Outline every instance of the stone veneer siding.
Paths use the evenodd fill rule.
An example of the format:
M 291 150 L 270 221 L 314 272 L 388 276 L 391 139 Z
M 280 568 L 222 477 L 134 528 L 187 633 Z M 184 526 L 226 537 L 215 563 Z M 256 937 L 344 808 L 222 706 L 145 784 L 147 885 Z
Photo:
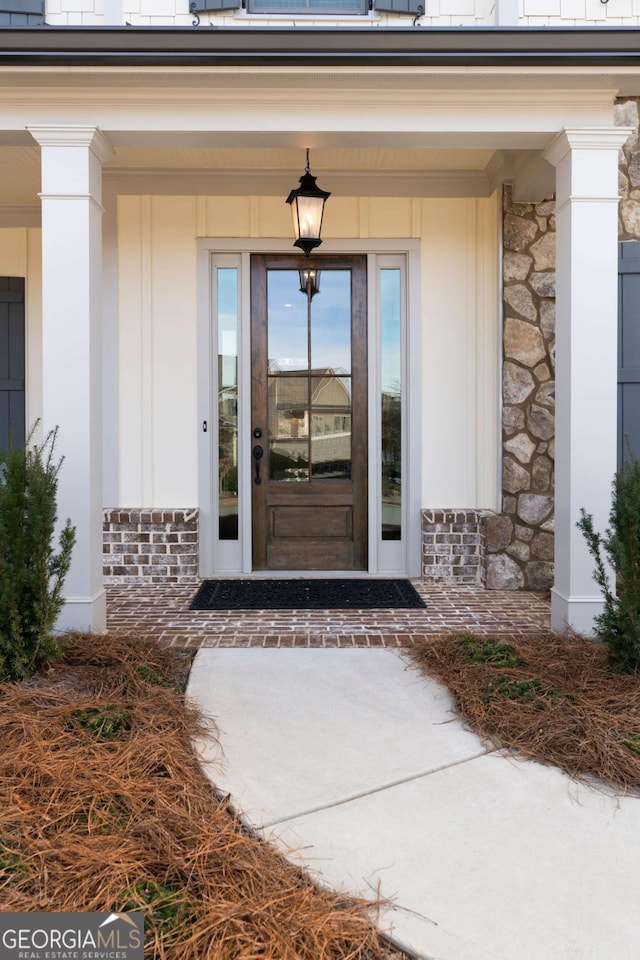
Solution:
M 486 584 L 489 589 L 549 589 L 553 581 L 553 531 L 555 358 L 555 201 L 549 200 L 534 204 L 513 203 L 510 186 L 504 189 L 503 247 L 504 313 L 503 346 L 503 433 L 502 514 L 486 518 Z
M 485 584 L 485 519 L 492 515 L 491 511 L 452 509 L 422 510 L 422 577 L 427 582 L 453 583 L 458 585 L 469 584 Z
M 621 200 L 619 207 L 619 240 L 640 240 L 640 139 L 638 135 L 640 98 L 631 98 L 617 101 L 614 107 L 614 118 L 617 126 L 633 126 L 634 132 L 625 143 L 620 153 L 619 172 L 619 189 Z
M 104 511 L 103 536 L 103 572 L 106 583 L 121 583 L 125 582 L 178 583 L 196 582 L 198 570 L 198 509 L 130 509 L 118 508 Z

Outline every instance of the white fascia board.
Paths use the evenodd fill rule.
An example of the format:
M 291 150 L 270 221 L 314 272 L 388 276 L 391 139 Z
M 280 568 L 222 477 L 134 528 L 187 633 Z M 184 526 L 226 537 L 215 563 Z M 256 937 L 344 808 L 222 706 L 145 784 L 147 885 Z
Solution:
M 203 134 L 211 145 L 218 133 L 241 134 L 270 134 L 281 138 L 308 129 L 309 117 L 313 115 L 315 146 L 338 140 L 349 146 L 384 135 L 413 135 L 465 137 L 467 143 L 505 133 L 513 136 L 513 148 L 518 148 L 518 136 L 547 137 L 565 127 L 602 127 L 611 122 L 611 109 L 616 91 L 610 89 L 594 91 L 504 90 L 363 90 L 345 85 L 332 90 L 255 88 L 251 89 L 218 89 L 124 90 L 116 87 L 58 88 L 51 89 L 16 87 L 3 89 L 0 130 L 23 130 L 35 120 L 40 127 L 86 123 L 87 109 L 91 110 L 92 123 L 105 132 L 117 132 L 111 139 L 115 146 L 122 145 L 127 132 L 176 135 Z M 523 148 L 537 144 L 523 143 Z

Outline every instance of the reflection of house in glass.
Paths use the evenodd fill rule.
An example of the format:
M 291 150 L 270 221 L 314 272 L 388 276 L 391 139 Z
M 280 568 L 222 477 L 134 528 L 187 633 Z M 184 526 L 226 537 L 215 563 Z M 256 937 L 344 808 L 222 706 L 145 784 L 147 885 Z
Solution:
M 402 471 L 401 448 L 401 395 L 397 384 L 382 392 L 381 417 L 382 449 L 382 540 L 400 540 L 401 530 L 401 489 Z
M 218 393 L 218 440 L 219 462 L 218 476 L 219 488 L 219 536 L 222 540 L 238 538 L 238 419 L 237 358 L 219 356 L 219 382 L 221 386 Z M 232 367 L 232 372 L 227 368 Z
M 309 374 L 297 372 L 293 374 L 283 372 L 271 361 L 268 388 L 270 450 L 270 479 L 297 481 L 312 479 L 349 479 L 351 475 L 351 377 L 341 369 L 312 369 Z

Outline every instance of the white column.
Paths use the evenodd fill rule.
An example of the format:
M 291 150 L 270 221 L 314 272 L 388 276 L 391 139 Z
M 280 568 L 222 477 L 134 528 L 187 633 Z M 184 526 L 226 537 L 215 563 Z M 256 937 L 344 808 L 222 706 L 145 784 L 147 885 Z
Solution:
M 616 468 L 617 377 L 617 263 L 618 151 L 630 132 L 627 128 L 563 130 L 546 152 L 546 159 L 556 167 L 557 235 L 556 276 L 556 379 L 555 582 L 552 591 L 552 629 L 563 632 L 568 629 L 584 634 L 593 633 L 593 617 L 603 610 L 602 594 L 593 579 L 594 565 L 577 524 L 581 507 L 593 514 L 597 530 L 606 528 L 611 502 L 611 486 Z
M 65 605 L 58 624 L 58 628 L 103 631 L 106 623 L 105 593 L 102 581 L 102 388 L 101 379 L 102 163 L 113 153 L 105 136 L 94 126 L 30 126 L 28 130 L 41 147 L 43 386 L 43 431 L 59 426 L 57 453 L 65 457 L 59 476 L 58 499 L 59 524 L 70 517 L 76 528 L 76 539 L 71 568 L 64 585 Z

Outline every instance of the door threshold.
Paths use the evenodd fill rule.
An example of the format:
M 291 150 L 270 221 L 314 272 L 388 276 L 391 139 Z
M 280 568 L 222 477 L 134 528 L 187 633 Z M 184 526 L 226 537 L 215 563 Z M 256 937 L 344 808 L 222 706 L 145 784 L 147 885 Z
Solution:
M 335 571 L 331 570 L 298 570 L 294 571 L 288 570 L 255 570 L 244 574 L 233 574 L 243 578 L 292 579 L 307 579 L 318 578 L 327 579 L 331 578 L 338 579 L 377 579 L 408 578 L 408 574 L 398 571 L 371 573 L 366 570 Z M 222 574 L 215 574 L 219 577 L 225 576 Z

